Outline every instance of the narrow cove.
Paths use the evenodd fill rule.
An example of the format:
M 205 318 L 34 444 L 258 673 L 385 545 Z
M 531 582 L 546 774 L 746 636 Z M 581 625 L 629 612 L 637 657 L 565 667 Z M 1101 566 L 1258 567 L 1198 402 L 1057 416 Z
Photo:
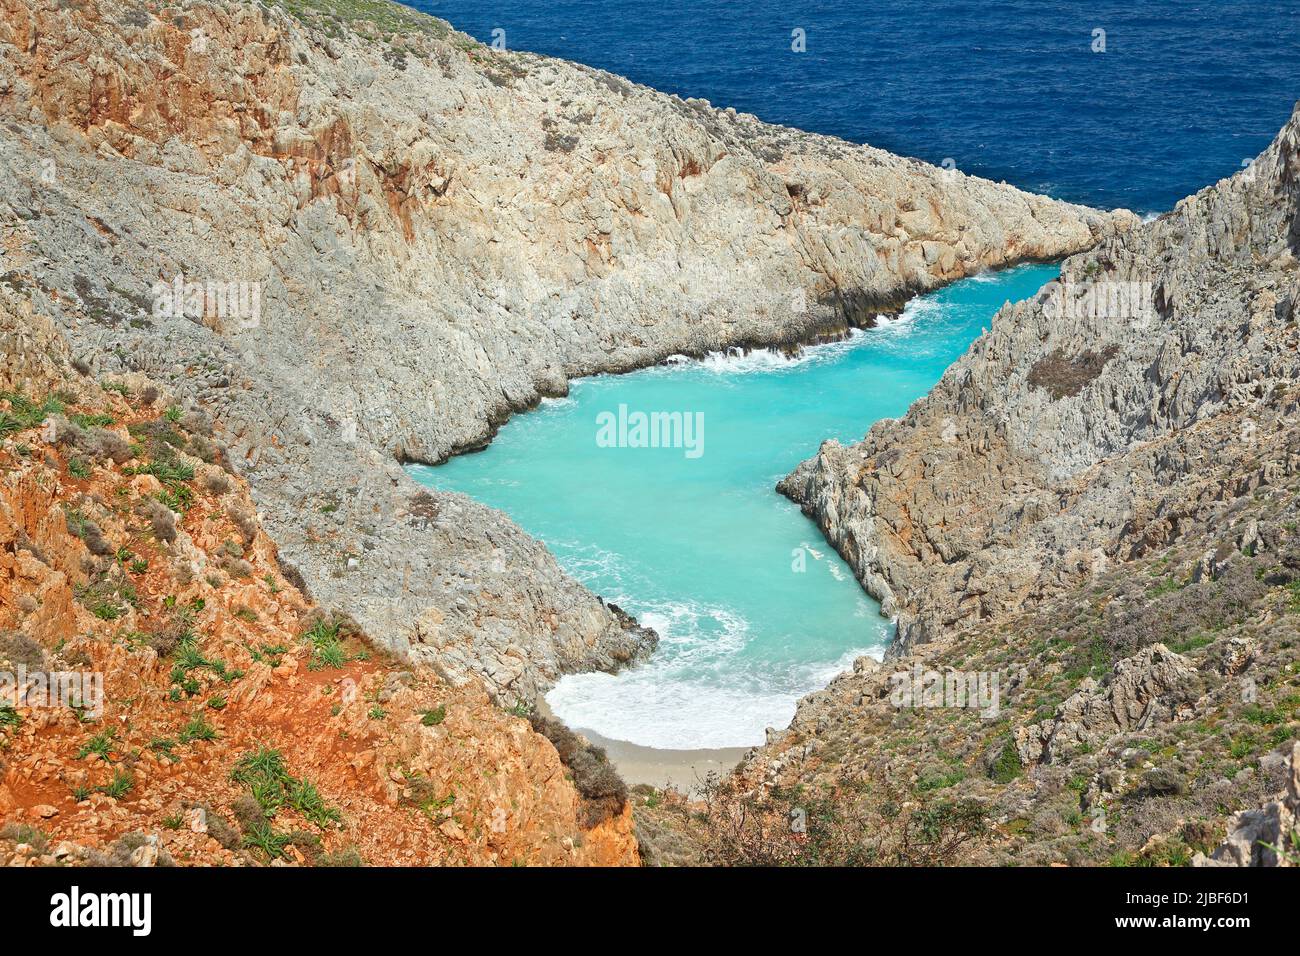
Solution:
M 1055 265 L 1031 265 L 970 278 L 911 302 L 901 316 L 840 343 L 809 348 L 794 360 L 769 352 L 684 360 L 620 376 L 600 376 L 572 381 L 570 394 L 510 420 L 485 450 L 435 467 L 409 466 L 413 477 L 431 487 L 462 492 L 505 512 L 548 546 L 568 572 L 660 633 L 660 646 L 647 663 L 616 675 L 595 673 L 567 676 L 546 696 L 549 707 L 573 728 L 642 747 L 677 750 L 752 746 L 763 742 L 765 727 L 788 724 L 798 698 L 824 685 L 860 655 L 883 653 L 891 627 L 811 522 L 774 490 L 775 483 L 827 439 L 856 440 L 877 420 L 902 414 L 976 338 L 1002 304 L 1031 296 L 1059 273 Z

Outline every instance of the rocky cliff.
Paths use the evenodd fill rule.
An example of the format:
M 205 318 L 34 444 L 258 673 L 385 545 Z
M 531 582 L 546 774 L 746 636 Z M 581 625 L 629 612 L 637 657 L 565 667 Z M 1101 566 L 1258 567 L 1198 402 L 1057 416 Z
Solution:
M 718 861 L 799 859 L 907 863 L 1295 863 L 1295 742 L 1300 733 L 1300 430 L 1295 423 L 1300 394 L 1300 110 L 1250 168 L 1187 199 L 1159 220 L 1116 234 L 1065 262 L 1060 283 L 998 312 L 990 328 L 903 419 L 878 422 L 859 444 L 828 443 L 779 485 L 816 521 L 899 628 L 883 665 L 867 659 L 801 703 L 789 729 L 775 732 L 714 795 L 707 826 L 685 825 Z M 796 837 L 778 820 L 804 813 L 811 829 Z M 752 839 L 766 819 L 771 850 Z
M 531 698 L 567 671 L 616 668 L 647 653 L 654 639 L 564 575 L 548 553 L 502 516 L 457 495 L 422 492 L 398 467 L 403 459 L 433 461 L 482 443 L 509 413 L 565 390 L 568 378 L 734 345 L 786 344 L 840 334 L 920 291 L 992 266 L 1077 253 L 1129 218 L 1107 216 L 845 142 L 767 125 L 749 116 L 667 96 L 567 62 L 486 48 L 435 19 L 377 0 L 269 5 L 223 2 L 170 5 L 98 0 L 0 0 L 0 233 L 4 280 L 68 336 L 79 371 L 93 381 L 130 372 L 150 374 L 210 416 L 285 563 L 317 602 L 350 610 L 376 640 L 461 682 L 479 678 L 504 698 Z
M 1300 236 L 1300 116 L 1294 116 L 1250 169 L 1184 200 L 1157 221 L 1109 236 L 1092 251 L 1067 259 L 1060 280 L 1033 300 L 1006 306 L 968 352 L 903 419 L 879 422 L 858 445 L 828 442 L 779 486 L 818 522 L 886 612 L 899 618 L 898 655 L 932 637 L 1032 605 L 1117 563 L 1142 557 L 1194 532 L 1223 531 L 1231 504 L 1293 472 L 1297 330 Z M 1242 527 L 1232 547 L 1249 547 L 1251 531 Z
M 104 388 L 76 372 L 61 334 L 16 294 L 0 288 L 0 337 L 7 361 L 0 373 L 0 772 L 0 862 L 6 865 L 271 865 L 635 864 L 638 859 L 628 808 L 619 787 L 599 786 L 613 771 L 552 732 L 561 752 L 517 714 L 505 712 L 479 688 L 450 686 L 427 668 L 404 664 L 375 649 L 349 617 L 322 612 L 279 571 L 274 543 L 258 523 L 244 482 L 231 471 L 202 416 L 182 413 L 164 388 L 137 374 L 112 378 Z

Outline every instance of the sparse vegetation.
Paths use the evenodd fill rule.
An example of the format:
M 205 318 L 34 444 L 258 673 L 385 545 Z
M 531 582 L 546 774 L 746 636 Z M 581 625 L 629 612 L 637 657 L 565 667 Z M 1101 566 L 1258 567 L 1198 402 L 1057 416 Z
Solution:
M 1068 356 L 1058 349 L 1039 359 L 1031 369 L 1027 381 L 1030 386 L 1044 389 L 1056 400 L 1077 395 L 1088 384 L 1097 378 L 1106 364 L 1118 351 L 1118 346 L 1110 345 L 1098 352 L 1088 348 L 1073 356 Z
M 296 778 L 289 773 L 278 750 L 263 747 L 240 758 L 231 773 L 231 779 L 246 786 L 267 820 L 271 818 L 284 806 L 292 808 L 316 825 L 322 827 L 332 826 L 341 820 L 341 815 L 337 809 L 327 806 L 313 782 Z
M 107 784 L 99 788 L 100 792 L 113 799 L 122 799 L 133 789 L 135 782 L 134 776 L 126 768 L 117 768 L 111 781 Z
M 178 735 L 180 743 L 187 744 L 194 742 L 208 742 L 217 739 L 217 732 L 214 727 L 207 723 L 201 714 L 195 714 Z
M 550 740 L 570 774 L 575 787 L 584 800 L 586 826 L 591 827 L 622 811 L 627 801 L 627 786 L 610 763 L 603 749 L 587 744 L 561 722 L 534 714 L 530 719 L 533 729 Z
M 340 39 L 346 32 L 353 32 L 368 39 L 390 42 L 404 34 L 425 35 L 439 39 L 455 35 L 446 22 L 403 6 L 381 0 L 274 0 L 282 7 L 304 22 L 321 30 L 329 36 Z
M 0 827 L 0 839 L 8 840 L 18 844 L 25 844 L 33 847 L 39 852 L 43 852 L 47 848 L 49 840 L 48 835 L 37 827 L 29 824 L 15 823 L 10 822 Z
M 33 399 L 19 392 L 0 392 L 0 401 L 7 402 L 10 407 L 6 410 L 0 410 L 0 437 L 38 427 L 44 423 L 48 417 L 64 413 L 67 404 L 66 396 L 50 395 L 43 399 Z
M 22 722 L 22 717 L 13 706 L 7 703 L 0 704 L 0 730 L 12 731 L 20 727 Z
M 964 849 L 988 831 L 988 809 L 975 800 L 935 800 L 909 805 L 882 780 L 869 787 L 859 782 L 843 782 L 835 788 L 801 792 L 775 787 L 761 793 L 748 790 L 734 779 L 712 776 L 701 784 L 702 810 L 677 798 L 666 806 L 697 842 L 704 862 L 726 866 L 851 866 L 884 865 L 930 866 L 957 863 Z
M 92 736 L 77 752 L 76 759 L 80 760 L 95 755 L 107 762 L 111 760 L 113 742 L 116 736 L 116 729 L 108 728 Z
M 341 631 L 343 626 L 339 620 L 318 617 L 303 634 L 303 639 L 311 645 L 312 651 L 308 664 L 309 670 L 338 669 L 344 667 L 351 659 L 345 650 Z

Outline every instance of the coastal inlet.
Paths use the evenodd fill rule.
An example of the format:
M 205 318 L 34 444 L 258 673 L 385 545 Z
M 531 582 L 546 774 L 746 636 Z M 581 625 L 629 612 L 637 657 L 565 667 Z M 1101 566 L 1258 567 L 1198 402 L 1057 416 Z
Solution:
M 785 727 L 800 697 L 823 686 L 861 654 L 882 655 L 892 628 L 815 526 L 773 488 L 825 439 L 858 440 L 877 419 L 900 415 L 933 385 L 1007 301 L 1029 297 L 1058 274 L 1055 266 L 1035 265 L 981 275 L 912 301 L 901 315 L 839 343 L 812 347 L 793 358 L 766 351 L 677 361 L 635 373 L 576 380 L 567 398 L 553 399 L 507 423 L 486 450 L 433 467 L 410 465 L 410 474 L 427 486 L 459 491 L 504 511 L 548 546 L 569 573 L 661 634 L 659 648 L 647 663 L 615 675 L 595 673 L 566 676 L 546 697 L 550 708 L 573 728 L 647 747 L 673 749 L 738 747 L 762 744 L 766 726 Z

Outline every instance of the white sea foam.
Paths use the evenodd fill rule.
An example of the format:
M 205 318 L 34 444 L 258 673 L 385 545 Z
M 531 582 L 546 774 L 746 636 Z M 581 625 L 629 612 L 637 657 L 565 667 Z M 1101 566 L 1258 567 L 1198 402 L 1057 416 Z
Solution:
M 751 746 L 762 743 L 766 726 L 785 726 L 793 716 L 795 705 L 802 696 L 824 686 L 862 654 L 880 655 L 883 647 L 853 648 L 832 661 L 774 664 L 746 657 L 751 629 L 743 617 L 727 609 L 688 603 L 666 603 L 640 613 L 639 620 L 660 634 L 660 647 L 648 663 L 615 675 L 593 673 L 564 676 L 546 698 L 553 711 L 572 727 L 590 730 L 603 736 L 654 748 L 685 749 Z
M 694 602 L 665 602 L 643 611 L 637 616 L 640 623 L 655 630 L 660 639 L 659 666 L 682 670 L 709 669 L 716 667 L 719 662 L 743 651 L 749 640 L 749 623 L 742 615 L 725 608 L 703 606 Z M 661 653 L 671 647 L 671 655 Z
M 702 359 L 681 355 L 670 356 L 660 368 L 671 370 L 685 366 L 696 367 L 709 372 L 728 375 L 785 371 L 805 365 L 831 360 L 864 342 L 865 331 L 851 328 L 846 338 L 835 342 L 804 346 L 794 356 L 775 349 L 763 348 L 746 351 L 737 348 L 707 353 Z
M 763 743 L 767 726 L 785 727 L 792 719 L 797 701 L 806 694 L 823 687 L 838 674 L 850 668 L 855 658 L 865 655 L 880 657 L 880 648 L 854 648 L 835 661 L 794 666 L 779 674 L 756 675 L 755 668 L 721 667 L 693 676 L 674 666 L 666 667 L 653 660 L 644 666 L 615 675 L 592 673 L 565 676 L 545 698 L 554 712 L 572 727 L 589 730 L 606 737 L 660 749 L 693 749 L 754 746 Z
M 839 561 L 834 559 L 826 562 L 827 553 L 820 550 L 808 542 L 801 542 L 800 546 L 814 561 L 821 562 L 826 561 L 825 566 L 827 570 L 836 581 L 846 580 L 846 576 Z
M 911 325 L 921 318 L 938 313 L 942 313 L 948 306 L 941 302 L 926 298 L 917 297 L 908 301 L 901 312 L 895 316 L 879 316 L 877 322 L 877 328 L 891 332 L 897 332 Z
M 872 330 L 850 329 L 847 336 L 839 341 L 805 346 L 792 355 L 776 349 L 763 348 L 746 351 L 736 348 L 708 353 L 701 359 L 679 354 L 670 356 L 657 368 L 666 373 L 684 367 L 695 367 L 712 373 L 730 375 L 754 373 L 784 372 L 801 366 L 834 361 L 846 352 L 870 342 L 874 333 L 898 334 L 913 325 L 917 319 L 943 312 L 950 306 L 927 297 L 917 296 L 908 301 L 898 314 L 877 314 Z M 999 281 L 1000 273 L 989 271 L 971 277 L 965 281 L 982 283 Z

